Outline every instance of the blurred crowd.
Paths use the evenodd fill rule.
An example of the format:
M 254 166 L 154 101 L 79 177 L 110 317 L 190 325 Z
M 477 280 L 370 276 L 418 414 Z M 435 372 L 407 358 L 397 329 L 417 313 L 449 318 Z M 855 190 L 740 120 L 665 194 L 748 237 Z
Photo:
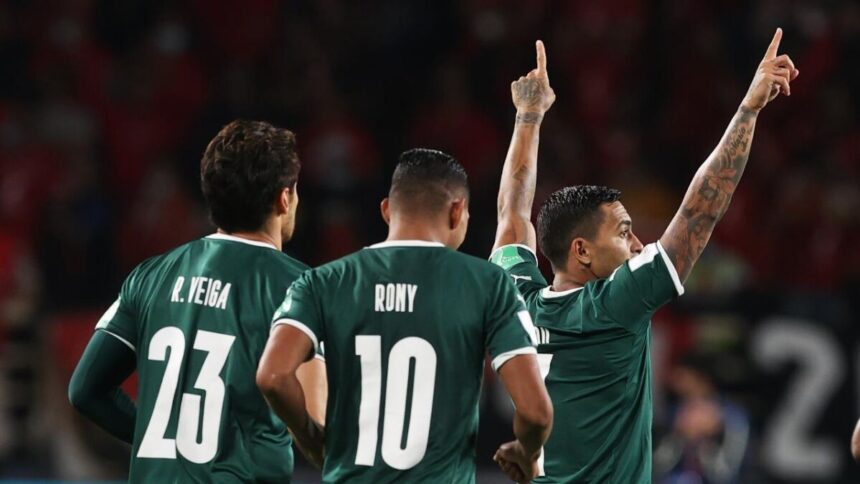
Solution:
M 36 417 L 62 411 L 62 385 L 44 385 L 46 364 L 60 369 L 56 381 L 65 381 L 99 313 L 111 303 L 125 274 L 144 259 L 211 231 L 199 189 L 199 158 L 209 139 L 225 124 L 236 117 L 264 119 L 297 132 L 303 168 L 298 188 L 301 199 L 296 237 L 286 250 L 314 266 L 384 238 L 385 228 L 377 210 L 398 153 L 416 145 L 448 150 L 466 166 L 472 189 L 472 226 L 463 250 L 486 257 L 495 227 L 495 193 L 513 122 L 509 83 L 534 68 L 534 40 L 541 37 L 547 44 L 550 80 L 559 98 L 544 121 L 536 203 L 564 184 L 593 183 L 618 187 L 643 242 L 658 237 L 679 204 L 691 176 L 716 143 L 737 106 L 776 26 L 786 31 L 781 50 L 791 55 L 801 72 L 789 98 L 778 100 L 760 116 L 749 166 L 732 205 L 687 288 L 692 294 L 720 296 L 750 289 L 838 292 L 857 287 L 860 271 L 860 91 L 860 6 L 857 2 L 646 0 L 499 1 L 493 0 L 413 2 L 402 1 L 270 0 L 133 0 L 11 0 L 0 2 L 0 367 L 0 470 L 48 465 L 40 449 L 62 446 L 74 455 L 75 443 L 47 442 L 53 420 Z

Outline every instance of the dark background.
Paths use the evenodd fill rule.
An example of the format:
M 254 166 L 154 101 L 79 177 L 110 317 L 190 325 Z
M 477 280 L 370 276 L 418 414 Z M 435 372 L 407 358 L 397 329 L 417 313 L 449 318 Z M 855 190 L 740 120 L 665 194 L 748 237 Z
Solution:
M 590 183 L 618 187 L 643 242 L 655 241 L 671 218 L 696 168 L 715 145 L 736 108 L 777 25 L 786 31 L 780 51 L 790 54 L 801 71 L 789 98 L 779 98 L 760 115 L 749 166 L 731 207 L 687 285 L 687 295 L 658 314 L 654 323 L 655 438 L 671 426 L 670 369 L 687 354 L 703 356 L 723 395 L 748 411 L 753 427 L 741 482 L 843 483 L 860 481 L 860 469 L 850 461 L 848 441 L 860 407 L 860 331 L 857 327 L 860 263 L 860 124 L 860 3 L 852 1 L 633 0 L 408 2 L 400 0 L 351 2 L 250 0 L 22 1 L 0 2 L 0 477 L 91 479 L 124 478 L 128 450 L 76 416 L 65 401 L 65 384 L 100 314 L 112 302 L 126 273 L 143 259 L 210 232 L 199 188 L 199 158 L 207 142 L 224 124 L 237 117 L 264 119 L 297 132 L 302 163 L 297 235 L 286 251 L 315 266 L 386 237 L 378 206 L 399 151 L 418 145 L 453 153 L 467 168 L 472 185 L 471 227 L 462 250 L 486 258 L 493 240 L 497 184 L 514 119 L 508 84 L 534 67 L 534 39 L 547 44 L 550 78 L 558 99 L 544 121 L 536 203 L 565 184 Z M 489 457 L 499 441 L 510 438 L 508 404 L 489 373 L 479 451 L 482 480 L 496 479 Z

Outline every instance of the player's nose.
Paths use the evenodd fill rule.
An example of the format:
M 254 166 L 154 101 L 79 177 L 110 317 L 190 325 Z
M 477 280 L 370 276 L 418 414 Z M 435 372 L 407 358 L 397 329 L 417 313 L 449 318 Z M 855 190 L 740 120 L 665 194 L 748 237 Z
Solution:
M 631 233 L 631 240 L 632 238 L 631 247 L 631 252 L 637 255 L 641 253 L 644 247 L 642 243 L 638 238 L 636 235 Z

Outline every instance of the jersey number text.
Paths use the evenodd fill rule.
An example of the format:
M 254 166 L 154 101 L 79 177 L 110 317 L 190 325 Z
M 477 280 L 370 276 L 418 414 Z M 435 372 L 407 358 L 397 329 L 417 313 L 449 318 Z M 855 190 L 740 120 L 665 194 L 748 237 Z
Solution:
M 220 374 L 224 366 L 235 337 L 228 335 L 202 330 L 197 332 L 193 345 L 193 349 L 208 352 L 193 388 L 206 392 L 202 406 L 202 420 L 201 415 L 201 395 L 182 393 L 175 439 L 165 437 L 170 419 L 186 346 L 184 333 L 177 327 L 165 327 L 156 332 L 149 345 L 148 359 L 152 361 L 167 361 L 165 372 L 155 403 L 152 415 L 143 437 L 137 454 L 137 458 L 154 458 L 175 459 L 177 450 L 188 461 L 199 464 L 211 461 L 217 453 L 218 440 L 225 393 L 225 386 Z
M 434 393 L 437 356 L 432 344 L 418 337 L 408 337 L 399 341 L 392 347 L 388 357 L 387 368 L 386 391 L 381 452 L 382 459 L 391 467 L 401 470 L 410 469 L 419 463 L 425 455 L 428 443 Z M 360 357 L 361 371 L 361 398 L 359 412 L 359 435 L 355 461 L 356 465 L 373 466 L 377 449 L 382 387 L 382 356 L 380 336 L 360 335 L 355 338 L 356 355 Z M 404 443 L 403 431 L 406 419 L 410 372 L 412 376 L 412 390 L 408 429 Z

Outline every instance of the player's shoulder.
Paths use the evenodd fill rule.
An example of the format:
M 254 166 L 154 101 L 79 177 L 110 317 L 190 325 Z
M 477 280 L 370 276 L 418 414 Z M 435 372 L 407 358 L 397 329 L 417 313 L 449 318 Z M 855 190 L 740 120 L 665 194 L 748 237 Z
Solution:
M 446 266 L 446 270 L 461 273 L 463 278 L 471 277 L 488 283 L 493 282 L 497 283 L 501 280 L 505 280 L 509 277 L 504 269 L 492 263 L 486 259 L 458 251 L 450 250 L 448 256 L 449 262 Z
M 262 254 L 261 260 L 261 264 L 268 267 L 268 269 L 283 273 L 293 274 L 297 277 L 301 274 L 311 269 L 310 266 L 294 257 L 277 250 Z
M 500 274 L 504 275 L 504 270 L 500 267 L 486 259 L 462 252 L 456 251 L 451 251 L 452 257 L 463 264 L 467 267 L 484 273 L 496 275 Z
M 489 260 L 494 264 L 506 270 L 509 270 L 521 264 L 526 263 L 536 265 L 538 261 L 536 253 L 534 249 L 526 245 L 520 244 L 508 244 L 497 247 L 491 254 Z
M 303 278 L 318 280 L 332 277 L 340 279 L 347 273 L 356 271 L 361 265 L 361 255 L 362 251 L 357 251 L 341 257 L 315 267 L 309 268 L 302 274 Z
M 188 242 L 160 254 L 152 256 L 144 260 L 135 267 L 129 274 L 129 279 L 143 280 L 152 275 L 161 272 L 164 267 L 171 265 L 197 241 Z
M 659 241 L 645 246 L 642 252 L 630 258 L 620 265 L 607 277 L 589 281 L 586 285 L 592 292 L 599 293 L 615 282 L 622 281 L 627 281 L 638 276 L 649 278 L 655 276 L 663 276 L 670 277 L 681 295 L 683 290 L 674 267 Z

